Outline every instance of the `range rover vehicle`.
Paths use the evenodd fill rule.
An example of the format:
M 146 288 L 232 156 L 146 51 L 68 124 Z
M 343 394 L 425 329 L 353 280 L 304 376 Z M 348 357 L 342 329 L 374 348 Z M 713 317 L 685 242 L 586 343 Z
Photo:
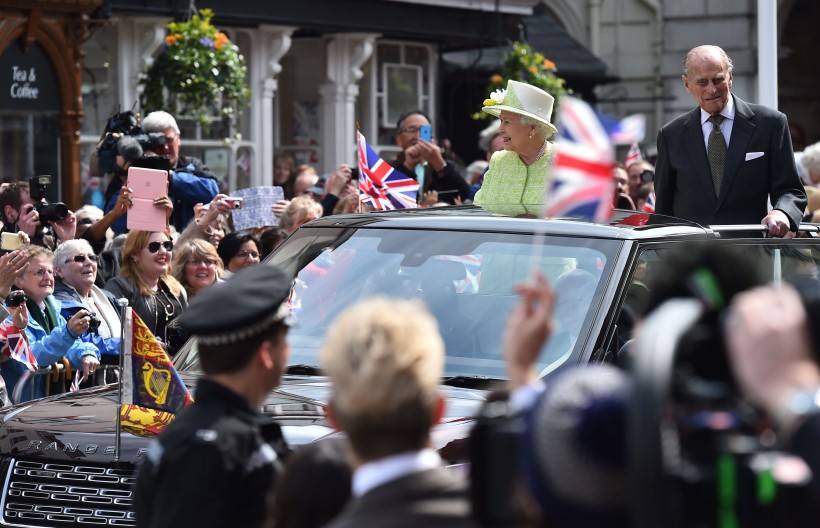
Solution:
M 281 386 L 270 394 L 262 410 L 280 422 L 290 445 L 300 445 L 334 433 L 323 415 L 330 388 L 316 358 L 329 325 L 340 312 L 362 298 L 378 295 L 423 299 L 438 320 L 447 348 L 442 390 L 447 399 L 446 416 L 433 432 L 433 441 L 449 465 L 466 463 L 465 440 L 488 391 L 505 379 L 505 367 L 500 345 L 506 319 L 517 299 L 512 285 L 527 279 L 535 267 L 542 269 L 558 291 L 555 331 L 542 352 L 538 368 L 545 377 L 569 365 L 617 360 L 619 350 L 629 336 L 639 304 L 647 292 L 643 279 L 648 267 L 662 265 L 663 255 L 685 240 L 702 239 L 711 244 L 737 244 L 785 278 L 798 273 L 817 273 L 820 256 L 819 226 L 802 226 L 802 237 L 788 240 L 761 238 L 761 226 L 708 228 L 676 219 L 623 211 L 607 224 L 567 219 L 508 218 L 491 215 L 477 207 L 467 206 L 325 217 L 302 226 L 261 265 L 278 265 L 294 277 L 292 308 L 297 324 L 289 334 L 292 362 Z M 110 385 L 23 403 L 0 411 L 0 526 L 133 526 L 132 491 L 136 467 L 159 424 L 140 423 L 141 416 L 132 416 L 127 431 L 122 432 L 119 453 L 116 448 L 117 386 Z M 192 339 L 174 360 L 185 382 L 192 388 L 199 374 L 196 346 Z M 562 278 L 571 275 L 581 277 L 584 287 L 562 290 Z M 242 299 L 225 299 L 227 309 Z

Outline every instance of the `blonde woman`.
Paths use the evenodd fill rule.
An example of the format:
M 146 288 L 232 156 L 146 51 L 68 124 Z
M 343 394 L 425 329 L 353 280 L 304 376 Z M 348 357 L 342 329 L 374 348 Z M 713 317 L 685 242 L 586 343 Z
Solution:
M 129 232 L 122 250 L 122 258 L 120 274 L 107 282 L 104 288 L 119 298 L 124 297 L 154 335 L 163 343 L 168 343 L 167 326 L 174 319 L 187 307 L 187 295 L 181 284 L 171 273 L 173 243 L 165 233 L 134 230 Z
M 213 245 L 206 241 L 199 239 L 192 239 L 186 243 L 179 245 L 175 248 L 172 268 L 174 277 L 180 282 L 186 291 L 189 300 L 204 289 L 221 280 L 224 269 L 222 261 Z

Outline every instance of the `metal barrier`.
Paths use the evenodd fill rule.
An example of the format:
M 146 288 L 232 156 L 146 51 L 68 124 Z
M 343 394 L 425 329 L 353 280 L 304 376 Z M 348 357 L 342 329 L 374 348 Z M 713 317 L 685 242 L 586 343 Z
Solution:
M 36 371 L 26 370 L 16 383 L 13 393 L 9 395 L 12 404 L 20 403 L 25 389 L 29 390 L 28 401 L 35 398 L 35 389 L 38 379 L 43 379 L 43 386 L 44 392 L 43 397 L 51 395 L 53 386 L 64 389 L 55 391 L 52 394 L 67 392 L 76 372 L 69 364 L 67 359 L 63 358 L 61 362 L 40 368 Z M 119 365 L 104 365 L 100 364 L 91 378 L 91 386 L 99 386 L 117 382 L 119 378 Z

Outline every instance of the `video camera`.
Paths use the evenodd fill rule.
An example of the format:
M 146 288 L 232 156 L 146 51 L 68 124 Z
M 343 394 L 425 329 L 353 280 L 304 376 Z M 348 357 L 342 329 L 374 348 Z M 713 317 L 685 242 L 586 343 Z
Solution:
M 165 145 L 167 138 L 162 132 L 145 133 L 139 125 L 139 118 L 132 110 L 123 112 L 118 112 L 109 118 L 95 152 L 97 157 L 98 167 L 98 176 L 115 173 L 116 165 L 117 145 L 122 136 L 130 136 L 138 142 L 144 151 L 156 151 Z M 148 168 L 157 168 L 151 165 L 152 161 L 146 161 L 146 165 L 137 165 Z M 139 160 L 147 159 L 147 156 Z
M 34 202 L 34 207 L 37 211 L 39 215 L 39 220 L 42 225 L 48 225 L 49 222 L 58 222 L 63 220 L 69 215 L 69 210 L 65 203 L 59 202 L 49 203 L 46 197 L 47 191 L 51 183 L 51 175 L 39 175 L 29 178 L 30 193 L 31 197 Z

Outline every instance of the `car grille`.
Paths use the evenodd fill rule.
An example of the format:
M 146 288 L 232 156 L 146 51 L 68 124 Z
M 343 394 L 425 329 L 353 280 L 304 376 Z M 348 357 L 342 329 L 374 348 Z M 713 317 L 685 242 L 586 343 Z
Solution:
M 34 527 L 87 525 L 92 526 L 135 526 L 132 491 L 136 476 L 133 469 L 115 469 L 102 466 L 77 465 L 19 460 L 11 460 L 3 490 L 2 507 L 2 525 Z

